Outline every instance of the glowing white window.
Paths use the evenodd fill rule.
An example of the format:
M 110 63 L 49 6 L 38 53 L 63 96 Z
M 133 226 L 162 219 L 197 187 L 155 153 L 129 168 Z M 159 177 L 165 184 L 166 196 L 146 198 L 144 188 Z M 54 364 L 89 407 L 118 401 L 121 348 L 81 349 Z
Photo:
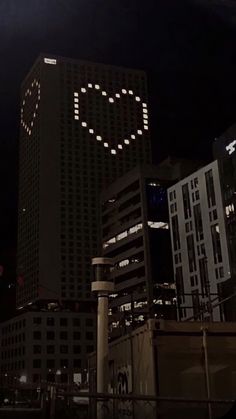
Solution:
M 29 135 L 31 135 L 31 130 L 28 131 Z
M 121 240 L 126 237 L 127 237 L 128 233 L 127 231 L 125 231 L 121 232 L 121 233 L 117 235 L 117 241 Z
M 74 98 L 74 103 L 78 103 L 79 102 L 78 98 Z
M 109 100 L 110 103 L 114 103 L 114 99 L 110 97 Z
M 146 114 L 145 114 L 142 116 L 144 117 L 142 118 L 147 120 L 148 119 L 148 115 Z
M 114 95 L 118 98 L 120 98 L 121 97 L 119 93 L 117 93 Z
M 142 135 L 142 130 L 138 130 L 137 133 L 140 135 Z
M 105 142 L 104 145 L 105 148 L 108 148 L 109 146 L 107 142 Z
M 96 137 L 97 141 L 102 141 L 102 137 L 98 135 Z
M 76 108 L 80 107 L 79 106 L 78 103 L 75 103 L 74 106 Z
M 130 145 L 130 142 L 127 138 L 126 140 L 125 138 L 124 143 L 128 145 L 129 143 Z
M 100 89 L 100 85 L 99 84 L 95 84 L 95 89 L 98 90 Z
M 82 122 L 81 124 L 83 127 L 87 127 L 87 123 L 86 122 Z
M 76 92 L 74 92 L 74 97 L 78 97 L 78 93 Z
M 78 109 L 75 109 L 74 112 L 76 114 L 80 113 L 79 112 Z
M 129 265 L 129 259 L 125 259 L 125 260 L 120 261 L 118 265 L 120 266 L 118 267 L 124 267 L 128 265 Z
M 136 138 L 134 134 L 132 134 L 131 137 L 131 139 L 135 139 Z
M 152 228 L 161 229 L 169 229 L 169 227 L 168 223 L 162 222 L 158 222 L 148 221 L 148 226 Z
M 144 108 L 143 110 L 143 114 L 147 114 L 148 113 L 147 109 Z
M 108 96 L 107 95 L 106 91 L 102 91 L 102 95 L 104 96 Z
M 118 144 L 118 149 L 123 149 L 123 146 L 120 144 Z
M 86 92 L 86 88 L 82 87 L 81 90 L 82 93 L 85 93 Z
M 127 303 L 120 306 L 120 311 L 130 311 L 131 309 L 131 303 Z
M 56 59 L 44 58 L 44 63 L 49 64 L 56 65 L 57 64 L 57 60 Z
M 90 83 L 88 83 L 88 87 L 91 88 L 94 86 Z
M 115 155 L 117 153 L 115 149 L 113 149 L 110 151 L 112 152 L 110 153 Z
M 137 102 L 140 102 L 141 100 L 139 96 L 136 96 L 135 99 Z
M 133 95 L 133 91 L 131 90 L 130 90 L 127 92 L 131 95 Z
M 79 116 L 77 115 L 75 115 L 74 118 L 75 120 L 79 120 Z
M 142 223 L 140 223 L 134 226 L 129 229 L 129 234 L 132 234 L 138 232 L 141 228 L 142 230 Z
M 94 134 L 94 131 L 91 127 L 89 130 L 89 133 Z
M 33 121 L 31 121 L 31 127 L 33 127 Z
M 127 94 L 127 90 L 126 89 L 122 89 L 122 92 L 123 94 Z
M 39 107 L 38 102 L 35 106 L 36 109 L 38 109 L 38 105 Z
M 147 104 L 146 103 L 142 103 L 142 106 L 143 108 L 147 108 Z
M 148 130 L 148 125 L 145 125 L 144 128 L 144 130 Z

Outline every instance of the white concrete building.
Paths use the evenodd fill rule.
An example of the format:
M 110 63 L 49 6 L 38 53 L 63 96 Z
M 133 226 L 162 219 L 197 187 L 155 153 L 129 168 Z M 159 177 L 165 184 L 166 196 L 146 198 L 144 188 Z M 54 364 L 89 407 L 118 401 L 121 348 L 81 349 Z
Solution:
M 169 210 L 174 270 L 177 290 L 179 311 L 178 312 L 179 320 L 184 320 L 192 317 L 198 319 L 212 317 L 213 321 L 224 320 L 224 306 L 213 307 L 225 294 L 226 282 L 230 277 L 230 270 L 227 241 L 225 226 L 225 215 L 222 200 L 218 163 L 215 161 L 200 169 L 168 189 Z M 199 314 L 204 310 L 204 314 Z

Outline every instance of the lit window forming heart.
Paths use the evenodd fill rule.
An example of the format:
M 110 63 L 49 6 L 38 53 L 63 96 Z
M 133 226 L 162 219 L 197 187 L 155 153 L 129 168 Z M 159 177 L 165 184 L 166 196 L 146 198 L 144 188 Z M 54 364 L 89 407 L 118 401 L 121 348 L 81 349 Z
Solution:
M 80 121 L 81 126 L 87 129 L 90 134 L 94 136 L 96 140 L 102 143 L 105 148 L 110 148 L 111 155 L 116 155 L 118 151 L 123 149 L 124 146 L 128 145 L 137 138 L 135 137 L 143 135 L 143 130 L 148 130 L 148 115 L 147 104 L 143 102 L 139 96 L 135 96 L 133 90 L 129 90 L 123 89 L 113 97 L 109 97 L 108 93 L 104 90 L 102 90 L 99 84 L 88 83 L 85 87 L 81 87 L 80 94 L 87 94 L 89 90 L 93 89 L 100 93 L 102 96 L 106 96 L 109 103 L 113 104 L 123 96 L 129 95 L 133 97 L 134 101 L 139 102 L 142 110 L 143 125 L 143 129 L 136 129 L 138 130 L 127 138 L 121 139 L 116 149 L 114 146 L 110 146 L 108 142 L 100 135 L 98 135 L 92 127 L 89 127 L 87 122 L 83 120 L 83 121 L 80 120 L 79 97 L 79 93 L 74 91 L 74 119 Z
M 35 78 L 31 84 L 31 87 L 26 90 L 22 103 L 21 112 L 21 124 L 29 136 L 31 136 L 37 113 L 39 107 L 40 97 L 40 83 Z M 24 111 L 26 102 L 28 97 L 32 96 L 32 89 L 33 89 L 36 88 L 37 90 L 37 97 L 36 102 L 31 121 L 27 123 L 26 122 L 24 118 Z

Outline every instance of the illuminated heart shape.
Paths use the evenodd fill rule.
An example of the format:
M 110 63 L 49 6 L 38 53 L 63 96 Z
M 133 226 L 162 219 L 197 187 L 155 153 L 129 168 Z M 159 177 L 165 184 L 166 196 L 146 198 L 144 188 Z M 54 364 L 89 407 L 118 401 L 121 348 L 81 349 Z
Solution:
M 34 80 L 31 84 L 31 87 L 26 90 L 22 104 L 21 111 L 21 124 L 28 134 L 29 136 L 32 134 L 32 130 L 34 125 L 37 114 L 38 106 L 39 108 L 40 96 L 40 83 L 35 78 Z M 32 119 L 26 122 L 25 117 L 25 108 L 28 98 L 29 98 L 33 95 L 33 91 L 35 88 L 37 89 L 36 94 L 37 98 L 36 96 L 35 106 L 32 112 Z
M 134 101 L 139 103 L 142 110 L 143 124 L 142 129 L 138 129 L 134 132 L 125 138 L 121 138 L 116 147 L 112 145 L 97 132 L 95 132 L 94 128 L 88 125 L 88 123 L 85 119 L 81 120 L 80 113 L 79 96 L 79 92 L 74 92 L 74 119 L 79 121 L 82 127 L 88 130 L 88 132 L 96 138 L 96 140 L 102 142 L 103 146 L 110 149 L 111 154 L 116 155 L 118 150 L 122 150 L 125 146 L 130 144 L 137 136 L 142 136 L 144 130 L 148 130 L 148 115 L 147 104 L 143 102 L 140 97 L 134 94 L 133 90 L 122 89 L 121 91 L 116 93 L 113 97 L 108 95 L 108 93 L 104 90 L 102 90 L 99 84 L 88 83 L 85 87 L 80 88 L 80 94 L 86 94 L 92 89 L 96 90 L 96 91 L 101 93 L 101 96 L 105 97 L 110 104 L 113 105 L 123 97 L 121 96 L 128 96 L 132 97 Z

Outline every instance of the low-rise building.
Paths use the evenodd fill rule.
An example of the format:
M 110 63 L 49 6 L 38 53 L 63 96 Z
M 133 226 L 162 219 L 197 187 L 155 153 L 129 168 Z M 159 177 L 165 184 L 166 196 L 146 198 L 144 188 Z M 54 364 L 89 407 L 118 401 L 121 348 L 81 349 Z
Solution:
M 188 322 L 179 322 L 167 320 L 149 320 L 147 323 L 128 334 L 114 341 L 109 344 L 109 373 L 110 393 L 117 395 L 130 395 L 131 399 L 124 402 L 118 398 L 115 403 L 111 401 L 108 405 L 112 418 L 112 412 L 116 411 L 119 418 L 152 419 L 158 417 L 165 419 L 175 418 L 180 419 L 200 419 L 204 417 L 209 417 L 209 405 L 200 401 L 209 399 L 214 400 L 235 400 L 236 372 L 236 360 L 235 356 L 236 346 L 235 323 L 226 323 L 218 322 L 210 323 Z M 214 418 L 219 418 L 231 408 L 232 403 L 210 403 L 210 409 Z M 89 366 L 90 390 L 94 392 L 96 384 L 96 357 L 94 353 L 90 358 Z M 153 397 L 153 400 L 144 400 L 146 396 Z M 161 401 L 155 402 L 155 397 L 160 397 Z M 206 385 L 206 378 L 209 382 L 209 386 Z M 189 402 L 194 399 L 197 402 Z
M 57 311 L 52 312 L 34 311 L 29 311 L 23 313 L 0 325 L 1 337 L 1 356 L 0 361 L 1 379 L 2 383 L 7 383 L 11 384 L 16 380 L 20 380 L 22 376 L 29 386 L 39 384 L 46 381 L 51 382 L 55 382 L 56 378 L 61 382 L 70 384 L 74 382 L 79 383 L 86 381 L 87 377 L 87 372 L 84 367 L 82 360 L 87 358 L 88 354 L 94 351 L 94 331 L 93 316 L 89 313 L 82 318 L 77 316 L 75 312 Z M 85 345 L 81 344 L 85 341 Z

